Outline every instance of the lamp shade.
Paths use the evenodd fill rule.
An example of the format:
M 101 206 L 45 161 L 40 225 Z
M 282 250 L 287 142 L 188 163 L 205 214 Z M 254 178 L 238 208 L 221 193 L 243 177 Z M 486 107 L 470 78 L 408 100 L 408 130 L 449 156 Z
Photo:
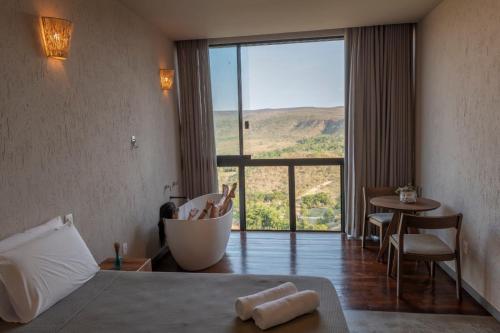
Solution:
M 174 70 L 166 69 L 160 69 L 160 78 L 161 88 L 164 90 L 170 90 L 173 84 L 174 80 L 174 75 L 175 71 Z
M 50 17 L 41 17 L 40 21 L 43 43 L 46 55 L 50 57 L 63 60 L 67 58 L 69 53 L 70 43 L 73 25 L 71 21 L 63 19 Z

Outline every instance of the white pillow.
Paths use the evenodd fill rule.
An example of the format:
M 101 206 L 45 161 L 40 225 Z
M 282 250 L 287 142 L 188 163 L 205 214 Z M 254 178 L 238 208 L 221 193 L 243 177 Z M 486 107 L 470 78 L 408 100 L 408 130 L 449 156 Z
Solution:
M 21 233 L 16 234 L 6 239 L 0 241 L 0 254 L 32 240 L 47 232 L 50 232 L 63 226 L 63 219 L 59 216 L 43 224 Z M 17 317 L 11 304 L 5 286 L 0 282 L 0 318 L 6 321 L 16 321 Z
M 49 231 L 57 229 L 63 226 L 63 221 L 60 215 L 43 224 L 27 230 L 21 233 L 18 233 L 11 236 L 10 237 L 0 241 L 0 253 L 7 251 L 13 248 L 30 241 L 35 238 Z
M 0 254 L 0 280 L 4 283 L 13 308 L 17 316 L 16 322 L 27 323 L 49 308 L 54 304 L 71 293 L 93 277 L 99 268 L 88 248 L 75 227 L 72 223 L 68 223 L 54 232 L 46 233 L 30 242 L 4 252 Z

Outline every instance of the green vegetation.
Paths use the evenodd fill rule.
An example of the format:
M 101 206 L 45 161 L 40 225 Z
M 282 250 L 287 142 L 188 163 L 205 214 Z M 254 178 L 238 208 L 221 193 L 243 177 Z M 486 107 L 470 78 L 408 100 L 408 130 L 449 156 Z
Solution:
M 260 152 L 254 155 L 254 158 L 291 158 L 298 157 L 302 158 L 321 157 L 333 157 L 331 156 L 321 156 L 327 154 L 327 152 L 332 155 L 343 156 L 344 142 L 344 133 L 336 135 L 320 135 L 316 137 L 299 139 L 294 145 L 270 151 Z
M 254 158 L 303 158 L 326 157 L 344 157 L 344 108 L 298 108 L 296 109 L 262 110 L 244 112 L 244 120 L 250 121 L 250 129 L 244 131 L 244 140 L 245 154 L 250 154 Z M 297 230 L 340 230 L 341 207 L 340 200 L 340 168 L 336 166 L 306 166 L 295 168 L 297 225 Z M 245 171 L 246 183 L 246 199 L 247 229 L 266 230 L 289 230 L 289 210 L 288 167 L 247 167 Z M 219 155 L 238 155 L 238 125 L 236 112 L 216 111 L 215 116 L 217 151 Z M 219 184 L 238 182 L 238 169 L 234 167 L 219 168 Z M 234 204 L 234 227 L 239 228 L 239 198 L 237 194 Z
M 324 192 L 320 192 L 314 194 L 303 196 L 301 199 L 301 215 L 298 219 L 297 226 L 299 230 L 334 230 L 336 225 L 337 227 L 341 217 L 340 212 L 341 211 L 340 196 L 333 200 L 329 194 Z
M 250 199 L 247 208 L 248 209 L 247 216 L 247 229 L 268 230 L 285 230 L 289 229 L 288 222 L 288 216 L 285 212 L 286 212 L 287 206 L 282 207 L 273 202 L 273 204 L 254 201 Z
M 329 206 L 333 204 L 333 203 L 331 199 L 328 195 L 327 193 L 322 192 L 314 194 L 308 195 L 302 197 L 302 207 L 305 209 L 310 209 L 319 206 Z

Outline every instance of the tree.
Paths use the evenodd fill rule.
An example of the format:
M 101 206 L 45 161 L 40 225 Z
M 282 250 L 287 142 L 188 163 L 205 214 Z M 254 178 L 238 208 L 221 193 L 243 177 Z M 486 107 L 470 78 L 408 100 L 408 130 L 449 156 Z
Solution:
M 323 192 L 313 194 L 304 196 L 301 199 L 303 209 L 304 208 L 308 208 L 323 207 L 332 205 L 332 201 L 327 193 Z
M 247 229 L 274 229 L 279 230 L 288 228 L 288 220 L 284 218 L 278 209 L 272 206 L 267 205 L 259 202 L 253 202 L 249 207 L 247 214 Z

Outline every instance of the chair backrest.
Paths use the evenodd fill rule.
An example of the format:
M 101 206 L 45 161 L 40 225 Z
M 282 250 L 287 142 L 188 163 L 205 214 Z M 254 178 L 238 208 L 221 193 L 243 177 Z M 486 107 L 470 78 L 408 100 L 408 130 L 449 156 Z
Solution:
M 461 226 L 462 214 L 458 214 L 446 216 L 418 216 L 406 214 L 402 214 L 401 221 L 401 228 L 406 227 L 422 229 L 441 229 L 454 228 L 458 230 Z
M 372 198 L 380 196 L 396 195 L 395 190 L 396 192 L 397 187 L 363 187 L 363 202 L 364 218 L 366 218 L 369 213 L 370 209 L 370 205 L 371 206 L 369 202 Z
M 452 228 L 456 229 L 456 246 L 458 246 L 462 219 L 463 215 L 461 213 L 452 215 L 444 216 L 419 216 L 406 214 L 402 214 L 398 232 L 398 236 L 400 245 L 402 248 L 403 240 L 403 236 L 406 232 L 407 228 L 426 229 L 447 229 Z

